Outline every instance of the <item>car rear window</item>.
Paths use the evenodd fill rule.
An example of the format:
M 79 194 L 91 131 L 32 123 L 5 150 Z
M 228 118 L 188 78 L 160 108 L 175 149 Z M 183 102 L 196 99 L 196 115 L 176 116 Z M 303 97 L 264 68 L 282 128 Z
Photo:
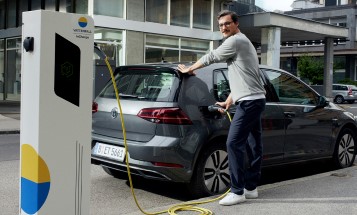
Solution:
M 115 78 L 117 86 L 121 99 L 147 100 L 148 101 L 173 101 L 176 92 L 179 85 L 179 77 L 175 72 L 168 69 L 167 70 L 159 69 L 159 70 L 148 68 L 127 68 L 124 70 L 120 70 Z M 99 97 L 110 98 L 115 98 L 115 92 L 112 83 L 109 83 L 100 94 Z

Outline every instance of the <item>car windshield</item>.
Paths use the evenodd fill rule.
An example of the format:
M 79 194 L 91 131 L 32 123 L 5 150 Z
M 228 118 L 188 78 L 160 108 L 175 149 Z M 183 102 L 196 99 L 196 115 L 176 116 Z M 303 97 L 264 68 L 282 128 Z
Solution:
M 176 92 L 179 83 L 179 79 L 176 73 L 172 71 L 168 70 L 158 70 L 150 68 L 126 68 L 125 70 L 121 70 L 116 76 L 116 82 L 120 97 L 120 98 L 127 99 L 143 100 L 152 101 L 173 101 L 175 92 Z M 104 89 L 98 97 L 111 98 L 115 98 L 115 93 L 113 85 L 110 82 Z

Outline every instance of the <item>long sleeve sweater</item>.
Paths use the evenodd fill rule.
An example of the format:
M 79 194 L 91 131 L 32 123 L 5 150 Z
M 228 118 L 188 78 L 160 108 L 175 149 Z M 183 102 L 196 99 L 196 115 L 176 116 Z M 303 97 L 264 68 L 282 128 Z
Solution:
M 264 94 L 266 93 L 263 85 L 260 79 L 259 68 L 259 63 L 256 51 L 254 47 L 250 41 L 243 33 L 240 32 L 236 34 L 229 37 L 216 49 L 211 51 L 207 54 L 200 58 L 201 63 L 206 66 L 213 63 L 227 61 L 229 82 L 232 96 L 233 102 L 235 102 L 245 97 L 260 94 Z

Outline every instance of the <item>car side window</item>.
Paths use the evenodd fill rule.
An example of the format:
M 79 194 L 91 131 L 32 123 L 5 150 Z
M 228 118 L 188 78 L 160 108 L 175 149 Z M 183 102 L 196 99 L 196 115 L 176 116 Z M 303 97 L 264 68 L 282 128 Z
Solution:
M 229 95 L 231 91 L 230 91 L 228 74 L 228 70 L 226 69 L 219 69 L 213 71 L 213 81 L 214 87 L 213 85 L 215 99 L 218 101 L 225 101 Z M 277 101 L 276 96 L 272 94 L 266 82 L 268 82 L 263 80 L 263 76 L 260 77 L 260 82 L 264 85 L 266 92 L 266 98 L 268 102 Z
M 227 69 L 221 69 L 219 70 L 214 70 L 213 73 L 213 82 L 214 86 L 213 87 L 215 99 L 220 102 L 222 102 L 226 100 L 230 93 L 230 89 L 229 84 L 227 73 Z
M 280 102 L 294 104 L 300 104 L 317 105 L 317 99 L 315 93 L 300 81 L 292 76 L 278 71 L 265 69 L 264 70 L 275 90 Z

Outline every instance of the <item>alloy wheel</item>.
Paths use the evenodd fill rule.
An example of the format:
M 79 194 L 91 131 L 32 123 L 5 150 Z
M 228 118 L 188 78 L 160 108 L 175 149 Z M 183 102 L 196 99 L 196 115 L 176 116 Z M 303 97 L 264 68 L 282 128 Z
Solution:
M 204 169 L 204 177 L 206 188 L 212 193 L 220 193 L 226 190 L 227 188 L 230 184 L 230 180 L 228 162 L 228 155 L 226 151 L 220 150 L 216 150 L 207 158 Z
M 338 158 L 341 164 L 341 165 L 345 167 L 350 166 L 354 159 L 355 153 L 355 144 L 353 136 L 349 133 L 345 133 L 340 140 L 338 148 Z

